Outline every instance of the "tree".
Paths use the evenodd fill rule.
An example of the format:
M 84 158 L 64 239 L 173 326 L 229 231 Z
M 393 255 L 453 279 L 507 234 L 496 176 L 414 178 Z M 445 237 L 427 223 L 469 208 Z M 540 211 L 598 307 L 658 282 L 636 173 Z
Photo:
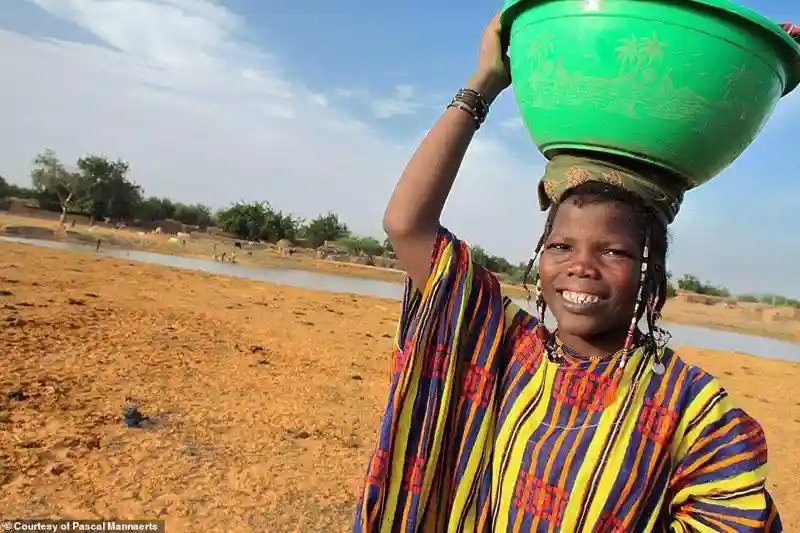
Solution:
M 489 260 L 490 269 L 494 272 L 509 274 L 513 273 L 515 267 L 507 260 L 503 257 L 499 256 L 489 256 L 488 260 Z
M 679 289 L 691 292 L 699 293 L 700 290 L 702 290 L 702 284 L 698 278 L 692 275 L 688 274 L 684 274 L 677 282 Z
M 338 245 L 339 245 L 346 249 L 348 253 L 353 254 L 363 253 L 369 256 L 376 256 L 384 254 L 384 247 L 379 241 L 371 237 L 360 237 L 353 235 L 348 235 L 336 241 Z
M 55 195 L 58 199 L 61 211 L 60 224 L 65 224 L 67 212 L 73 201 L 77 199 L 83 185 L 81 174 L 66 170 L 53 150 L 48 149 L 36 156 L 34 163 L 34 168 L 31 173 L 31 177 L 34 188 L 41 193 L 47 193 Z
M 800 300 L 795 299 L 775 294 L 765 294 L 758 296 L 750 294 L 737 295 L 737 301 L 744 303 L 763 303 L 771 306 L 784 307 L 800 308 Z
M 666 275 L 667 277 L 667 298 L 671 298 L 677 296 L 677 290 L 673 281 L 673 275 L 671 271 L 668 271 Z
M 172 219 L 176 209 L 176 204 L 171 200 L 167 198 L 150 197 L 145 200 L 141 201 L 137 207 L 135 216 L 139 219 L 152 222 L 168 219 Z
M 3 176 L 0 176 L 0 199 L 13 197 L 18 198 L 38 198 L 43 195 L 33 188 L 22 187 L 8 182 Z
M 709 283 L 703 283 L 696 277 L 690 274 L 685 274 L 677 282 L 679 289 L 703 295 L 721 297 L 729 297 L 730 293 L 726 287 L 718 287 Z
M 212 221 L 212 217 L 210 209 L 206 206 L 202 204 L 186 204 L 178 203 L 174 205 L 172 217 L 184 224 L 205 227 L 211 225 Z
M 143 193 L 141 187 L 127 179 L 128 163 L 121 160 L 111 161 L 103 156 L 91 155 L 79 159 L 77 164 L 82 172 L 83 186 L 82 204 L 84 209 L 93 219 L 106 218 L 118 220 L 127 220 L 133 218 L 142 201 Z
M 335 213 L 330 212 L 326 214 L 318 216 L 302 228 L 302 234 L 314 248 L 321 246 L 327 241 L 336 241 L 349 234 L 349 230 L 346 224 L 342 223 Z
M 383 242 L 383 247 L 385 251 L 390 253 L 393 254 L 395 253 L 393 246 L 389 238 L 387 237 L 386 237 Z
M 528 267 L 528 261 L 524 261 L 515 266 L 512 266 L 511 272 L 509 272 L 508 281 L 513 284 L 522 284 L 523 280 L 530 286 L 538 276 L 538 265 L 533 265 L 530 272 L 525 279 L 525 273 Z
M 495 256 L 488 253 L 480 246 L 471 247 L 471 255 L 474 262 L 484 267 L 492 272 L 506 274 L 513 277 L 517 272 L 517 268 L 504 258 L 499 256 Z
M 470 254 L 473 262 L 482 266 L 489 269 L 488 262 L 489 256 L 487 252 L 483 248 L 479 246 L 470 247 L 471 254 Z
M 359 246 L 362 252 L 370 256 L 376 256 L 384 254 L 384 248 L 380 242 L 376 239 L 372 237 L 364 237 L 359 239 Z
M 288 214 L 273 210 L 268 202 L 255 202 L 251 203 L 237 202 L 228 208 L 217 213 L 216 218 L 217 225 L 225 231 L 232 233 L 244 239 L 274 242 L 284 239 L 292 240 L 296 239 L 302 220 Z
M 257 239 L 266 218 L 267 214 L 271 209 L 268 203 L 264 202 L 256 202 L 252 203 L 236 202 L 226 209 L 219 211 L 215 217 L 217 226 L 225 231 L 236 235 L 244 239 L 253 240 Z
M 285 214 L 281 211 L 277 212 L 270 210 L 267 214 L 262 225 L 261 225 L 258 237 L 262 240 L 269 242 L 277 242 L 284 239 L 291 241 L 296 241 L 303 220 L 290 214 Z

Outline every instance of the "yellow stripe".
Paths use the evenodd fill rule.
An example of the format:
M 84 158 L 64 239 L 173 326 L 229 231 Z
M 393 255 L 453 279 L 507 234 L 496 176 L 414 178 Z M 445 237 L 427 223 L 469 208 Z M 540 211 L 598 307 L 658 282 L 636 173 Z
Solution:
M 628 412 L 623 420 L 615 443 L 610 450 L 599 480 L 596 495 L 611 495 L 613 486 L 621 475 L 636 475 L 636 472 L 623 472 L 622 467 L 628 445 L 636 428 L 640 407 L 644 404 L 647 387 L 643 382 L 637 389 Z M 627 363 L 614 400 L 613 409 L 607 407 L 602 416 L 594 437 L 586 455 L 593 467 L 601 460 L 602 448 L 607 436 L 613 431 L 615 422 L 620 414 L 640 361 L 642 351 L 637 351 Z M 591 482 L 590 476 L 593 469 L 587 469 L 585 462 L 575 482 L 576 487 L 586 485 L 581 498 L 576 498 L 571 506 L 570 521 L 566 517 L 561 528 L 568 530 L 575 527 L 580 509 L 580 503 Z M 599 522 L 604 507 L 608 499 L 604 497 L 595 497 L 591 502 L 584 524 L 589 527 Z M 575 498 L 575 490 L 569 499 Z M 585 479 L 585 483 L 581 483 L 581 479 Z
M 565 458 L 561 465 L 555 465 L 555 462 L 558 457 L 558 453 L 563 445 L 570 432 L 564 431 L 560 432 L 549 458 L 547 459 L 543 476 L 543 480 L 549 480 L 553 467 L 559 468 L 561 471 L 557 485 L 558 489 L 563 491 L 567 473 L 570 471 L 574 457 L 574 452 L 580 441 L 579 440 L 584 433 L 586 427 L 585 425 L 580 428 L 577 436 L 573 441 L 569 449 L 567 450 Z M 579 406 L 571 406 L 567 426 L 572 429 L 581 410 Z M 579 398 L 584 395 L 588 384 L 588 380 L 583 380 L 577 394 Z M 598 362 L 594 361 L 590 365 L 586 372 L 593 373 L 597 370 Z M 551 520 L 547 532 L 552 532 L 556 526 L 556 520 Z M 538 516 L 533 525 L 539 525 Z M 589 411 L 588 417 L 592 417 L 592 412 Z
M 766 499 L 763 493 L 750 494 L 729 500 L 717 500 L 710 498 L 698 497 L 697 500 L 703 502 L 724 507 L 734 508 L 743 511 L 763 511 L 766 507 L 765 503 Z
M 381 532 L 391 533 L 393 523 L 398 503 L 399 493 L 402 487 L 404 466 L 412 414 L 424 361 L 419 357 L 418 350 L 413 349 L 412 353 L 416 356 L 408 361 L 408 367 L 404 373 L 403 383 L 398 385 L 398 391 L 401 391 L 410 385 L 397 417 L 397 429 L 393 441 L 396 444 L 392 453 L 390 483 L 387 489 L 386 499 L 381 526 Z M 449 243 L 438 263 L 435 275 L 431 277 L 426 285 L 422 301 L 423 306 L 427 304 L 437 283 L 446 273 L 449 269 L 453 252 L 453 245 Z
M 425 502 L 430 492 L 430 488 L 435 480 L 435 475 L 437 471 L 435 467 L 438 463 L 447 421 L 453 394 L 453 389 L 458 371 L 456 367 L 459 362 L 460 356 L 457 350 L 460 343 L 452 342 L 448 356 L 449 362 L 447 371 L 445 375 L 445 385 L 437 415 L 437 421 L 429 461 L 426 465 L 419 502 Z M 470 294 L 472 281 L 473 268 L 472 261 L 468 262 L 463 296 L 457 315 L 456 326 L 453 339 L 459 339 L 463 323 L 463 319 L 468 302 L 466 295 Z M 417 514 L 417 525 L 422 517 L 422 513 Z
M 718 493 L 733 492 L 739 489 L 762 482 L 766 479 L 767 469 L 766 465 L 750 471 L 743 472 L 726 479 L 713 480 L 707 483 L 690 485 L 677 493 L 672 501 L 673 505 L 679 505 L 686 502 L 690 497 L 697 497 L 710 496 Z M 725 505 L 725 500 L 709 500 L 721 505 Z
M 680 391 L 686 378 L 688 366 L 683 365 L 675 382 L 671 385 L 671 379 L 678 359 L 673 357 L 665 373 L 661 379 L 661 383 L 654 397 L 653 404 L 660 407 L 669 385 L 671 391 Z M 661 468 L 669 468 L 669 464 L 664 464 L 665 460 L 659 460 L 661 450 L 655 446 L 653 452 L 649 459 L 643 478 L 646 483 L 653 479 L 655 469 L 661 462 Z M 640 440 L 633 467 L 634 471 L 641 473 L 642 469 L 641 462 L 645 448 L 649 440 L 643 436 Z M 633 503 L 623 522 L 624 527 L 629 527 L 636 516 L 639 508 L 645 502 L 640 498 Z M 615 513 L 619 510 L 630 493 L 634 484 L 635 476 L 631 476 L 628 480 L 618 502 L 613 511 Z M 674 413 L 680 394 L 672 394 L 667 409 Z M 646 389 L 649 384 L 642 383 L 641 388 Z
M 544 389 L 545 393 L 531 415 L 521 426 L 514 446 L 510 454 L 504 478 L 500 479 L 500 469 L 502 458 L 500 453 L 496 454 L 493 475 L 500 488 L 499 514 L 494 531 L 506 531 L 508 527 L 509 511 L 513 504 L 514 490 L 521 467 L 525 450 L 534 432 L 540 425 L 547 411 L 552 395 L 546 392 L 552 390 L 555 372 L 547 372 L 548 366 L 545 358 L 540 368 L 532 380 L 523 390 L 508 416 L 506 422 L 501 429 L 497 441 L 497 450 L 506 450 L 514 427 L 540 386 Z M 493 493 L 497 490 L 493 486 Z
M 505 452 L 509 447 L 514 428 L 516 427 L 525 410 L 543 386 L 542 382 L 546 375 L 546 367 L 543 363 L 536 371 L 529 382 L 520 393 L 512 405 L 505 420 L 504 424 L 500 427 L 495 440 L 495 448 L 498 452 L 494 455 L 492 476 L 495 481 L 500 480 L 502 463 Z M 499 495 L 500 487 L 500 483 L 495 482 L 492 486 L 492 501 L 496 502 Z M 526 372 L 521 369 L 520 373 Z
M 559 419 L 562 409 L 565 410 L 569 408 L 566 403 L 560 402 L 553 402 L 553 408 L 546 429 L 539 440 L 534 446 L 532 452 L 532 457 L 538 468 L 540 454 L 545 444 L 556 432 L 555 428 Z M 514 532 L 519 533 L 524 517 L 524 513 L 518 513 L 514 527 Z M 530 528 L 532 530 L 537 530 L 540 516 L 534 515 Z M 557 443 L 550 451 L 551 456 L 557 455 L 559 448 Z M 551 391 L 550 398 L 553 398 L 554 384 L 546 390 Z M 543 483 L 547 482 L 546 473 L 541 479 Z M 553 379 L 555 379 L 555 372 L 553 372 Z M 525 495 L 527 498 L 527 489 Z M 537 498 L 541 497 L 537 495 Z
M 733 492 L 744 487 L 748 487 L 764 481 L 767 476 L 767 468 L 765 464 L 753 470 L 732 476 L 726 479 L 716 479 L 703 484 L 690 485 L 677 493 L 673 499 L 673 504 L 680 504 L 685 502 L 691 497 L 711 496 L 721 492 Z M 726 500 L 712 500 L 720 505 L 724 505 Z
M 498 356 L 501 342 L 503 338 L 502 332 L 499 328 L 495 333 L 485 366 L 492 369 L 494 361 Z M 474 422 L 477 413 L 481 410 L 480 401 L 473 400 L 471 404 L 465 425 L 466 428 L 471 428 Z M 478 444 L 472 444 L 472 450 L 466 450 L 468 438 L 464 438 L 458 450 L 450 450 L 456 453 L 456 457 L 460 457 L 465 453 L 473 453 Z M 460 416 L 464 411 L 466 406 L 469 401 L 465 395 L 461 394 L 456 407 L 455 412 Z M 483 345 L 488 330 L 483 323 L 476 344 L 477 348 Z M 495 382 L 498 378 L 496 373 L 492 376 L 495 380 L 492 384 L 493 389 L 491 392 L 490 398 L 494 405 L 495 397 L 495 387 L 499 387 L 499 383 Z M 493 410 L 486 409 L 484 419 L 486 419 Z M 456 357 L 463 357 L 463 354 L 456 354 Z M 475 316 L 474 313 L 470 321 L 474 321 Z M 472 364 L 472 357 L 471 357 L 468 364 Z M 481 298 L 487 296 L 481 294 Z M 475 313 L 477 313 L 477 304 Z
M 712 380 L 695 395 L 685 407 L 676 430 L 672 446 L 672 456 L 681 459 L 687 455 L 689 449 L 706 427 L 706 420 L 715 421 L 731 408 L 729 407 L 720 412 L 720 408 L 724 408 L 727 398 L 722 398 L 687 435 L 687 429 L 690 423 L 698 417 L 708 403 L 720 390 L 720 385 L 716 380 Z
M 480 431 L 476 437 L 475 444 L 460 482 L 456 488 L 452 511 L 453 518 L 447 530 L 452 533 L 458 533 L 458 522 L 456 518 L 461 515 L 467 503 L 472 485 L 479 485 L 483 476 L 478 468 L 484 463 L 482 453 L 486 448 L 492 446 L 490 431 L 494 426 L 494 412 L 495 399 L 493 395 L 487 408 L 487 413 L 480 427 Z M 475 501 L 472 501 L 472 508 L 471 513 L 473 523 L 475 519 Z M 463 531 L 471 531 L 470 528 Z
M 447 421 L 453 394 L 453 390 L 458 372 L 457 367 L 460 361 L 460 355 L 457 351 L 459 343 L 453 341 L 448 358 L 448 368 L 444 377 L 445 385 L 437 418 L 437 422 L 433 440 L 429 462 L 425 470 L 426 474 L 423 480 L 423 485 L 420 497 L 420 502 L 425 502 L 430 492 L 430 488 L 435 480 L 436 469 L 439 459 Z M 472 287 L 473 273 L 473 264 L 471 260 L 467 264 L 467 270 L 464 282 L 464 291 L 456 317 L 456 326 L 453 339 L 459 340 L 464 317 Z M 421 513 L 418 516 L 418 522 L 422 517 Z M 447 260 L 448 266 L 451 261 Z
M 449 526 L 448 532 L 449 531 L 461 533 L 475 532 L 476 516 L 476 507 L 472 505 L 468 515 L 465 517 L 463 529 L 460 530 L 456 529 L 457 524 L 457 520 L 452 520 Z
M 656 526 L 660 519 L 660 512 L 652 512 L 649 517 L 646 526 L 642 531 L 654 531 Z M 660 491 L 659 499 L 654 509 L 661 509 L 664 504 L 665 499 L 666 495 L 666 485 L 657 487 Z M 669 467 L 668 463 L 665 467 Z
M 413 403 L 416 397 L 419 380 L 423 365 L 415 360 L 408 363 L 412 367 L 411 372 L 412 376 L 409 390 L 398 417 L 397 431 L 394 440 L 395 446 L 392 454 L 391 463 L 390 483 L 387 492 L 382 524 L 381 532 L 391 533 L 393 521 L 398 503 L 399 492 L 401 488 L 408 440 Z
M 578 432 L 578 434 L 574 440 L 568 454 L 564 464 L 565 466 L 559 478 L 558 487 L 560 490 L 565 491 L 567 479 L 570 472 L 569 468 L 576 468 L 574 466 L 578 449 L 581 443 L 585 437 L 585 433 L 590 430 L 590 426 L 586 425 L 583 425 Z M 585 457 L 581 457 L 578 461 L 583 461 Z M 573 488 L 573 494 L 576 489 Z
M 673 521 L 670 525 L 671 530 L 670 528 L 671 533 L 689 533 L 689 531 L 686 527 L 686 526 L 680 523 Z

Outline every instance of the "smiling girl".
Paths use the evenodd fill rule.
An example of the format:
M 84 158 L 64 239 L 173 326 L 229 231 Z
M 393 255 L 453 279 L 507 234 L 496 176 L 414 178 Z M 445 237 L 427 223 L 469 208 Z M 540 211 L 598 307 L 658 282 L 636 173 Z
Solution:
M 511 82 L 495 17 L 482 38 L 477 70 L 424 140 L 408 164 L 386 210 L 384 224 L 396 252 L 409 275 L 396 344 L 390 396 L 354 520 L 353 532 L 467 532 L 590 531 L 604 533 L 638 531 L 760 532 L 781 530 L 779 515 L 766 486 L 767 445 L 760 425 L 735 405 L 718 381 L 700 368 L 688 365 L 669 349 L 658 323 L 666 297 L 667 227 L 678 213 L 684 190 L 679 180 L 624 161 L 561 153 L 549 162 L 538 189 L 541 208 L 550 210 L 531 265 L 540 257 L 535 317 L 503 297 L 497 278 L 472 260 L 468 246 L 439 224 L 440 215 L 468 146 L 492 102 Z M 558 327 L 550 332 L 542 323 L 546 307 L 554 314 Z M 643 317 L 648 325 L 646 333 L 637 327 Z

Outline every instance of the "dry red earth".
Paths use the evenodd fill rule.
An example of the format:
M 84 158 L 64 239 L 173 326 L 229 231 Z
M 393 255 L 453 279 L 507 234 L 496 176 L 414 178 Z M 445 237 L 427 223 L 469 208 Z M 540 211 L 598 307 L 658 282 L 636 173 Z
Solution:
M 305 290 L 20 245 L 0 243 L 0 322 L 0 508 L 4 517 L 165 518 L 170 531 L 348 531 L 351 514 L 384 404 L 389 375 L 389 354 L 399 306 L 398 302 Z M 795 474 L 800 468 L 796 443 L 800 438 L 800 400 L 796 394 L 800 365 L 722 352 L 677 349 L 683 357 L 720 377 L 740 404 L 762 423 L 769 439 L 772 468 L 771 486 L 789 532 L 800 529 L 800 483 Z M 132 401 L 156 422 L 152 429 L 124 428 L 121 414 Z

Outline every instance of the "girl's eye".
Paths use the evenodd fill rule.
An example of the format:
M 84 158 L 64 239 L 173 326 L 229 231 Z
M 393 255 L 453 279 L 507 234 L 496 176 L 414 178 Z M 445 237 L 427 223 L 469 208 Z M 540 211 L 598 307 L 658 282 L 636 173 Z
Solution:
M 608 255 L 614 257 L 629 257 L 628 253 L 622 250 L 618 249 L 608 249 L 603 252 L 605 254 L 603 255 Z
M 552 250 L 563 251 L 568 251 L 570 248 L 570 246 L 566 244 L 562 243 L 551 243 L 547 248 Z

